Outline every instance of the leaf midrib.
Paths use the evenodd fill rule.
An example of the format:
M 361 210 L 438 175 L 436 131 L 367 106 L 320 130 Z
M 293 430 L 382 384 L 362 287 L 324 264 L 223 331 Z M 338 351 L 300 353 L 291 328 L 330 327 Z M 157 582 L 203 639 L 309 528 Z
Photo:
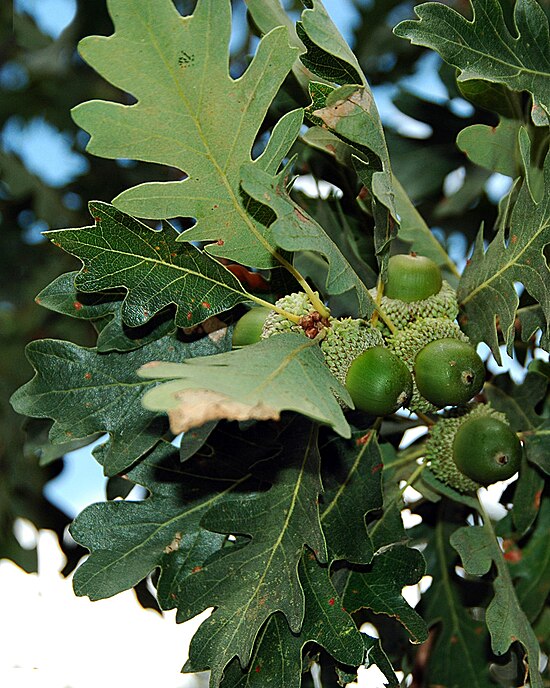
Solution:
M 502 276 L 502 274 L 511 268 L 516 267 L 520 259 L 524 254 L 539 237 L 545 229 L 547 229 L 550 225 L 546 223 L 540 226 L 538 231 L 532 235 L 523 248 L 512 259 L 507 262 L 491 276 L 483 281 L 462 300 L 462 305 L 468 303 L 479 292 L 484 289 L 494 281 Z M 487 259 L 487 251 L 482 258 Z M 496 236 L 495 241 L 499 238 Z
M 166 60 L 156 40 L 156 34 L 147 23 L 146 29 L 161 61 L 164 63 L 167 71 L 171 76 L 177 93 L 194 123 L 198 135 L 205 149 L 205 155 L 212 163 L 228 194 L 229 199 L 249 230 L 278 263 L 283 264 L 282 257 L 256 228 L 249 216 L 239 202 L 236 194 L 230 183 L 224 170 L 219 164 L 211 149 L 207 139 L 204 134 L 199 120 L 195 115 L 179 83 L 173 68 Z M 239 121 L 239 125 L 230 149 L 233 150 L 246 113 L 254 97 L 252 97 L 247 100 L 245 109 Z M 254 95 L 262 79 L 258 79 L 253 94 Z M 264 73 L 269 61 L 265 61 L 263 70 Z M 228 76 L 229 80 L 233 86 L 236 82 Z

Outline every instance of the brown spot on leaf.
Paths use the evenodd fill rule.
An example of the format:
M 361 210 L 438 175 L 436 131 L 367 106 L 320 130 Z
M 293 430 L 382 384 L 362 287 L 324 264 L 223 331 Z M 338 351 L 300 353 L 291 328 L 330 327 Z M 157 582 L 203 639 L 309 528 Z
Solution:
M 211 304 L 209 302 L 205 301 L 204 301 L 200 303 L 204 308 L 209 309 L 211 308 Z
M 373 466 L 371 470 L 371 474 L 375 474 L 381 470 L 383 469 L 384 465 L 383 463 L 379 463 L 374 466 Z
M 86 380 L 90 380 L 92 378 L 92 374 L 90 372 L 86 372 L 84 375 L 84 377 Z
M 75 301 L 73 304 L 74 309 L 76 310 L 80 310 L 84 307 L 83 306 L 79 301 Z
M 370 113 L 373 105 L 373 97 L 367 89 L 361 87 L 345 99 L 337 101 L 332 105 L 312 112 L 314 115 L 322 120 L 325 125 L 332 129 L 336 129 L 341 119 L 349 116 L 358 108 Z
M 191 571 L 191 573 L 197 573 L 201 571 L 202 569 L 202 567 L 200 566 L 195 566 Z
M 167 546 L 163 549 L 164 553 L 169 554 L 173 552 L 178 550 L 182 537 L 181 533 L 177 532 L 174 537 L 173 541 Z
M 174 398 L 178 401 L 178 405 L 168 411 L 171 430 L 176 434 L 198 427 L 211 420 L 227 419 L 232 420 L 279 420 L 280 415 L 278 411 L 262 402 L 254 404 L 249 404 L 235 400 L 223 394 L 205 389 L 189 389 L 175 394 Z

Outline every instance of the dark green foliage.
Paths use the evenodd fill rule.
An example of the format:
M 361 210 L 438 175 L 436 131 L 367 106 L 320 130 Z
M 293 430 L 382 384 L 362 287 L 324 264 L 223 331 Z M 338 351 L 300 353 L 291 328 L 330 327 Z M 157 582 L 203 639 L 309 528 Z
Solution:
M 192 641 L 186 672 L 210 670 L 212 688 L 312 687 L 311 667 L 317 664 L 325 688 L 354 681 L 361 665 L 378 667 L 393 688 L 400 669 L 416 686 L 542 688 L 539 651 L 548 653 L 550 412 L 547 366 L 533 363 L 520 385 L 506 374 L 490 378 L 480 392 L 524 446 L 520 477 L 500 498 L 507 514 L 495 526 L 474 492 L 462 494 L 427 470 L 426 438 L 420 434 L 411 446 L 405 431 L 435 424 L 432 437 L 445 427 L 433 404 L 411 405 L 420 417 L 358 408 L 324 361 L 328 317 L 361 319 L 396 348 L 411 371 L 419 348 L 444 336 L 487 343 L 498 361 L 502 344 L 524 365 L 540 348 L 548 350 L 550 205 L 548 24 L 542 2 L 473 0 L 470 19 L 440 1 L 415 7 L 419 20 L 403 17 L 404 6 L 392 0 L 359 4 L 354 53 L 341 37 L 320 0 L 304 0 L 297 24 L 276 0 L 246 0 L 253 30 L 230 55 L 231 1 L 110 0 L 105 4 L 80 2 L 75 24 L 55 42 L 17 14 L 12 41 L 7 7 L 0 9 L 2 56 L 26 69 L 29 83 L 0 97 L 0 115 L 5 121 L 12 107 L 26 120 L 40 113 L 67 133 L 74 149 L 83 155 L 74 121 L 88 133 L 89 171 L 60 189 L 49 186 L 1 148 L 0 223 L 8 239 L 0 258 L 1 390 L 26 420 L 26 439 L 12 410 L 2 403 L 0 461 L 3 476 L 0 553 L 33 570 L 36 554 L 23 551 L 13 535 L 13 521 L 22 516 L 61 535 L 68 519 L 41 496 L 44 484 L 61 470 L 62 454 L 109 434 L 93 455 L 110 477 L 106 501 L 88 506 L 71 525 L 72 536 L 91 553 L 75 574 L 75 592 L 97 600 L 153 581 L 161 609 L 176 609 L 179 622 L 214 607 Z M 442 324 L 429 313 L 415 313 L 416 323 L 403 334 L 382 309 L 389 256 L 411 250 L 436 262 L 453 303 Z M 231 351 L 233 325 L 251 303 L 268 309 L 274 303 L 291 332 Z M 438 68 L 449 99 L 435 104 L 417 96 L 399 80 L 415 71 L 429 52 L 417 45 L 432 47 L 448 62 Z M 391 84 L 399 110 L 431 128 L 425 139 L 382 124 L 371 85 Z M 293 186 L 293 176 L 308 174 L 341 189 L 341 197 L 312 198 Z M 24 211 L 46 222 L 50 242 L 28 244 Z M 496 205 L 485 186 L 494 171 L 514 178 L 509 192 Z M 426 573 L 432 582 L 415 609 L 405 600 L 403 587 L 418 585 Z M 284 309 L 285 296 L 298 293 L 307 307 L 301 318 Z M 465 182 L 453 191 L 445 177 L 463 165 Z M 374 625 L 380 639 L 359 632 L 365 621 Z M 128 499 L 133 485 L 145 487 L 145 498 Z M 81 61 L 71 53 L 82 36 Z M 182 430 L 181 447 L 170 443 Z M 455 288 L 461 310 L 456 323 Z M 100 646 L 89 653 L 101 662 Z

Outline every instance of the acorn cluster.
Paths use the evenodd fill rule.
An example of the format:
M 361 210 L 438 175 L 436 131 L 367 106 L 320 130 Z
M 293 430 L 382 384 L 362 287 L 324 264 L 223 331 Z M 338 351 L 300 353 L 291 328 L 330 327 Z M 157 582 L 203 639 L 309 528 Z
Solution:
M 460 492 L 469 492 L 484 484 L 508 478 L 516 472 L 522 447 L 507 423 L 505 416 L 485 404 L 467 405 L 482 389 L 485 376 L 484 364 L 455 320 L 459 310 L 455 292 L 442 278 L 438 266 L 428 258 L 412 254 L 392 256 L 389 261 L 386 285 L 378 305 L 384 316 L 370 322 L 362 319 L 322 317 L 304 292 L 287 295 L 275 303 L 279 310 L 297 317 L 296 323 L 274 310 L 253 307 L 235 326 L 233 344 L 239 346 L 287 332 L 296 332 L 318 341 L 327 365 L 336 378 L 346 387 L 357 409 L 374 416 L 390 415 L 402 407 L 417 413 L 433 413 L 446 407 L 456 407 L 438 418 L 430 433 L 427 445 L 427 459 L 434 476 Z M 378 290 L 370 290 L 374 299 Z

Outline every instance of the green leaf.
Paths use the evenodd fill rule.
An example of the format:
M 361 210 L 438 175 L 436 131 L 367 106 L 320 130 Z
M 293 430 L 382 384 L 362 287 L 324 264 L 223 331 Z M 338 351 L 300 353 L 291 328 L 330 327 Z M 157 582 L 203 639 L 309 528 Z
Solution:
M 301 16 L 301 21 L 297 23 L 296 28 L 299 37 L 307 48 L 307 52 L 299 57 L 303 64 L 315 74 L 337 84 L 366 84 L 366 79 L 356 57 L 339 32 L 320 0 L 312 0 L 311 7 L 304 10 Z
M 549 37 L 548 20 L 541 6 L 534 0 L 517 0 L 514 12 L 514 28 L 517 36 L 511 34 L 505 22 L 501 6 L 498 0 L 471 0 L 473 19 L 469 21 L 455 10 L 441 3 L 429 2 L 414 8 L 419 20 L 406 20 L 393 29 L 397 36 L 409 39 L 413 44 L 427 46 L 437 51 L 443 59 L 460 70 L 459 81 L 480 79 L 503 84 L 515 91 L 529 91 L 534 97 L 533 120 L 537 125 L 547 125 L 550 111 L 550 57 L 548 53 Z
M 151 495 L 139 502 L 119 501 L 94 504 L 86 508 L 77 518 L 71 527 L 71 533 L 75 540 L 90 550 L 91 554 L 78 569 L 74 578 L 74 589 L 77 595 L 96 600 L 106 598 L 133 587 L 156 568 L 177 554 L 179 558 L 178 572 L 180 576 L 190 575 L 193 569 L 221 547 L 225 537 L 205 530 L 200 525 L 200 520 L 210 507 L 232 491 L 242 488 L 249 475 L 246 471 L 236 470 L 234 461 L 231 470 L 201 459 L 181 464 L 178 449 L 167 442 L 163 442 L 128 473 L 128 479 L 147 488 Z
M 69 272 L 61 275 L 39 293 L 35 300 L 40 305 L 53 311 L 79 319 L 91 320 L 99 333 L 96 345 L 98 352 L 116 351 L 128 351 L 139 348 L 168 334 L 173 333 L 176 327 L 173 318 L 173 314 L 167 310 L 141 327 L 131 329 L 122 322 L 122 306 L 125 294 L 120 292 L 87 293 L 78 291 L 74 285 L 78 272 Z
M 299 633 L 304 619 L 305 607 L 304 591 L 298 575 L 298 566 L 305 544 L 315 552 L 320 561 L 326 561 L 326 548 L 319 520 L 317 500 L 322 489 L 319 472 L 320 457 L 317 447 L 317 427 L 295 416 L 281 437 L 284 448 L 284 461 L 277 461 L 277 469 L 271 480 L 273 486 L 265 492 L 247 494 L 227 500 L 212 508 L 202 522 L 203 526 L 212 531 L 249 536 L 250 542 L 228 548 L 188 579 L 178 598 L 178 621 L 190 618 L 212 605 L 217 608 L 201 626 L 192 640 L 190 650 L 192 670 L 212 669 L 212 685 L 217 685 L 225 667 L 234 657 L 238 657 L 242 666 L 248 666 L 257 634 L 270 616 L 279 611 L 284 614 L 293 633 Z
M 539 514 L 534 529 L 527 542 L 518 550 L 513 550 L 518 554 L 507 559 L 511 576 L 516 582 L 516 591 L 519 602 L 529 621 L 534 622 L 541 612 L 550 592 L 550 549 L 548 545 L 548 534 L 550 530 L 550 501 L 549 497 L 544 497 L 541 502 Z
M 539 373 L 529 371 L 521 385 L 514 384 L 507 375 L 496 376 L 492 382 L 485 385 L 484 389 L 488 399 L 494 408 L 506 414 L 509 423 L 514 431 L 522 433 L 527 458 L 546 473 L 550 474 L 550 419 L 539 416 L 535 408 L 540 401 L 546 397 L 548 386 L 548 377 Z
M 355 571 L 351 572 L 345 586 L 344 599 L 344 607 L 351 613 L 363 608 L 369 608 L 375 613 L 394 617 L 405 627 L 414 643 L 420 643 L 427 639 L 427 628 L 424 621 L 412 607 L 406 602 L 401 593 L 403 587 L 417 583 L 424 574 L 425 562 L 420 552 L 402 545 L 396 545 L 386 549 L 375 557 L 370 565 L 364 568 L 364 572 Z
M 350 437 L 351 431 L 333 392 L 347 404 L 353 406 L 348 392 L 332 375 L 324 362 L 324 357 L 317 343 L 298 334 L 291 333 L 278 335 L 241 349 L 180 364 L 156 362 L 143 367 L 139 372 L 143 377 L 173 380 L 159 386 L 144 397 L 143 402 L 148 409 L 168 412 L 174 434 L 202 425 L 206 421 L 222 418 L 238 420 L 257 419 L 279 419 L 281 410 L 292 410 L 333 427 L 336 432 L 344 437 Z
M 458 275 L 457 269 L 414 205 L 394 173 L 393 178 L 393 188 L 395 208 L 399 217 L 398 238 L 411 245 L 412 250 L 432 259 L 456 279 Z M 365 163 L 369 159 L 357 148 L 339 138 L 329 130 L 317 126 L 309 129 L 303 137 L 307 144 L 330 155 L 341 165 L 347 167 L 353 167 L 355 158 L 361 158 Z M 357 172 L 361 175 L 363 183 L 369 184 L 369 174 L 362 175 L 363 168 L 356 166 Z
M 449 538 L 456 529 L 456 525 L 446 519 L 443 510 L 438 510 L 438 520 L 433 529 L 429 530 L 428 545 L 424 551 L 427 563 L 427 574 L 433 577 L 432 585 L 422 597 L 422 609 L 423 617 L 430 628 L 437 627 L 436 639 L 432 648 L 426 672 L 427 685 L 456 686 L 471 686 L 471 688 L 489 688 L 494 685 L 490 678 L 488 670 L 489 657 L 486 656 L 485 643 L 487 636 L 485 625 L 479 620 L 474 619 L 465 606 L 474 603 L 468 599 L 469 589 L 465 587 L 465 582 L 455 574 L 456 555 L 449 543 Z M 425 528 L 424 523 L 420 528 Z
M 215 255 L 233 259 L 250 266 L 269 268 L 279 261 L 268 231 L 261 221 L 249 215 L 239 190 L 239 169 L 243 163 L 251 160 L 252 147 L 269 107 L 300 51 L 288 45 L 288 30 L 284 27 L 277 27 L 261 40 L 253 60 L 243 75 L 235 80 L 229 74 L 228 53 L 231 25 L 229 0 L 199 0 L 193 15 L 182 17 L 170 0 L 138 0 L 130 5 L 124 0 L 110 0 L 109 7 L 116 33 L 109 37 L 91 36 L 80 42 L 80 52 L 84 59 L 107 80 L 137 98 L 137 103 L 129 106 L 97 100 L 82 104 L 72 111 L 76 123 L 92 135 L 87 150 L 96 155 L 111 158 L 127 158 L 170 165 L 186 174 L 182 181 L 145 183 L 122 193 L 113 202 L 118 208 L 134 216 L 161 219 L 183 216 L 195 218 L 198 224 L 179 238 L 185 241 L 214 241 L 206 250 Z M 256 164 L 274 173 L 298 132 L 281 142 L 288 132 L 287 120 L 284 135 L 278 135 L 273 147 L 278 156 L 256 159 Z M 220 108 L 220 97 L 223 93 L 224 106 Z
M 511 356 L 514 340 L 514 324 L 519 298 L 514 287 L 514 282 L 519 281 L 525 286 L 529 293 L 542 307 L 547 328 L 550 317 L 550 272 L 544 256 L 544 248 L 550 241 L 550 192 L 537 204 L 531 196 L 525 183 L 521 189 L 512 212 L 508 234 L 503 225 L 485 252 L 483 242 L 483 231 L 479 232 L 471 258 L 464 270 L 457 291 L 458 300 L 465 309 L 465 317 L 461 322 L 463 329 L 474 343 L 485 341 L 490 347 L 498 363 L 500 359 L 496 317 Z M 546 157 L 544 170 L 546 189 L 550 189 L 550 153 Z
M 263 688 L 268 680 L 272 688 L 301 688 L 302 650 L 307 643 L 312 642 L 323 647 L 340 663 L 355 666 L 363 663 L 363 637 L 350 616 L 343 609 L 326 567 L 319 565 L 314 555 L 304 552 L 298 570 L 299 578 L 304 590 L 305 602 L 304 620 L 300 633 L 292 633 L 282 613 L 275 613 L 268 621 L 258 636 L 252 657 L 246 670 L 242 669 L 237 659 L 228 666 L 221 684 L 222 688 L 252 687 Z
M 84 266 L 75 280 L 76 289 L 85 292 L 96 292 L 125 288 L 127 294 L 122 304 L 121 321 L 130 327 L 139 327 L 145 324 L 157 313 L 172 304 L 176 305 L 175 323 L 182 328 L 192 326 L 249 299 L 240 283 L 229 270 L 191 245 L 176 244 L 177 233 L 171 226 L 165 225 L 163 231 L 155 231 L 108 204 L 93 201 L 89 209 L 96 221 L 93 227 L 56 230 L 45 233 L 51 241 L 82 261 Z
M 457 145 L 473 162 L 492 171 L 515 178 L 521 173 L 521 165 L 519 161 L 518 134 L 521 123 L 517 120 L 501 118 L 497 127 L 480 124 L 475 124 L 462 130 L 457 137 Z
M 113 475 L 119 473 L 149 451 L 168 430 L 167 423 L 156 413 L 142 408 L 141 399 L 144 392 L 154 387 L 156 383 L 138 377 L 136 371 L 142 364 L 161 357 L 178 362 L 186 357 L 199 356 L 228 348 L 230 344 L 227 335 L 217 341 L 207 338 L 186 345 L 171 337 L 165 337 L 133 352 L 100 354 L 94 349 L 83 348 L 72 343 L 52 340 L 36 340 L 27 346 L 27 356 L 36 373 L 33 379 L 12 395 L 12 405 L 18 413 L 38 418 L 52 418 L 54 422 L 49 434 L 50 440 L 56 444 L 106 433 L 111 437 L 105 446 L 96 450 L 101 452 L 105 475 Z
M 382 506 L 381 474 L 382 458 L 375 434 L 372 432 L 365 435 L 354 433 L 351 440 L 334 439 L 320 450 L 326 461 L 324 480 L 325 490 L 321 520 L 331 560 L 346 560 L 352 563 L 367 564 L 373 559 L 374 547 L 366 527 L 365 514 Z
M 344 293 L 353 290 L 357 298 L 359 311 L 362 317 L 369 317 L 374 309 L 374 302 L 366 286 L 352 268 L 337 244 L 328 235 L 321 226 L 290 198 L 285 187 L 287 173 L 284 171 L 274 177 L 249 164 L 244 166 L 241 171 L 243 189 L 253 198 L 271 208 L 276 214 L 277 218 L 270 228 L 278 245 L 288 251 L 296 251 L 308 250 L 320 254 L 326 258 L 329 267 L 325 286 L 326 292 L 332 295 Z
M 492 565 L 496 565 L 497 575 L 493 583 L 495 595 L 488 607 L 485 616 L 491 637 L 492 650 L 498 655 L 504 654 L 510 647 L 513 642 L 519 641 L 526 650 L 526 662 L 529 667 L 530 687 L 535 688 L 542 688 L 543 684 L 538 670 L 540 653 L 537 640 L 524 612 L 521 608 L 501 549 L 495 536 L 490 531 L 492 527 L 487 522 L 485 526 L 471 526 L 460 528 L 450 538 L 451 545 L 460 553 L 464 568 L 468 574 L 480 576 L 488 573 Z

